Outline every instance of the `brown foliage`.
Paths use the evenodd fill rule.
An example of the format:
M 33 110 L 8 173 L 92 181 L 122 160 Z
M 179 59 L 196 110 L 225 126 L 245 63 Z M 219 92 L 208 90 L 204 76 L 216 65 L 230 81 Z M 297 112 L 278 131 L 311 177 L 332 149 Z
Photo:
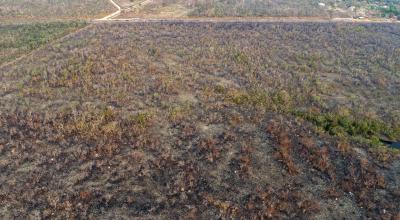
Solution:
M 282 161 L 285 165 L 289 174 L 294 175 L 298 174 L 298 170 L 295 165 L 291 155 L 293 145 L 290 139 L 289 138 L 287 133 L 283 132 L 284 133 L 280 133 L 278 139 L 278 153 L 277 158 Z
M 394 118 L 388 114 L 399 108 L 398 96 L 399 84 L 396 78 L 398 51 L 392 48 L 400 42 L 394 33 L 399 26 L 386 24 L 355 25 L 369 30 L 363 33 L 353 32 L 354 24 L 308 23 L 183 23 L 177 22 L 147 23 L 94 24 L 77 35 L 38 51 L 31 58 L 23 59 L 19 66 L 2 68 L 0 72 L 0 172 L 0 193 L 4 209 L 13 216 L 28 218 L 27 213 L 37 213 L 42 218 L 53 218 L 52 213 L 63 218 L 94 218 L 109 217 L 177 219 L 187 212 L 201 219 L 229 218 L 256 219 L 264 218 L 283 219 L 313 219 L 322 210 L 330 209 L 326 214 L 332 218 L 341 213 L 347 217 L 358 214 L 363 218 L 394 217 L 398 212 L 399 198 L 396 193 L 396 166 L 388 164 L 384 168 L 369 153 L 355 154 L 351 149 L 354 143 L 336 149 L 337 137 L 319 133 L 308 123 L 292 115 L 293 111 L 313 106 L 320 112 L 329 111 L 326 107 L 344 102 L 338 99 L 352 93 L 351 107 L 380 109 L 385 118 Z M 350 198 L 348 207 L 336 206 L 321 197 L 320 189 L 333 188 L 326 197 Z M 386 79 L 387 89 L 374 88 L 376 77 Z M 156 46 L 156 53 L 152 57 L 148 50 Z M 227 100 L 231 91 L 237 91 L 231 100 Z M 381 107 L 386 101 L 391 101 L 386 110 Z M 220 83 L 225 89 L 213 90 Z M 377 99 L 382 103 L 363 102 Z M 281 175 L 286 172 L 293 176 Z

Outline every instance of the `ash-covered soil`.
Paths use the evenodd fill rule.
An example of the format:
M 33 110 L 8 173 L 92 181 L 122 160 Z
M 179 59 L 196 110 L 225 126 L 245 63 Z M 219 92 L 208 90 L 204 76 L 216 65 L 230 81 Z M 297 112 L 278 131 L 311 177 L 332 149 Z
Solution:
M 131 218 L 158 219 L 398 219 L 400 215 L 400 174 L 399 151 L 388 148 L 379 142 L 379 138 L 400 139 L 400 25 L 390 24 L 276 23 L 185 23 L 163 22 L 151 23 L 97 24 L 35 52 L 15 65 L 0 68 L 0 217 L 6 219 L 46 218 L 51 219 L 118 219 Z

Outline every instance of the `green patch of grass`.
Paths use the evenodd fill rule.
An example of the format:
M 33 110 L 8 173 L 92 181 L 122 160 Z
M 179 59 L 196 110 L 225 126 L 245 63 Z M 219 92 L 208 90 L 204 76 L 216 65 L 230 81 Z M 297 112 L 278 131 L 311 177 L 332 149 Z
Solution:
M 39 47 L 65 35 L 86 25 L 86 22 L 53 22 L 51 23 L 20 24 L 18 25 L 0 25 L 0 65 L 6 62 L 8 62 L 22 55 L 26 54 Z
M 242 105 L 261 106 L 266 106 L 269 102 L 269 98 L 267 94 L 267 93 L 259 91 L 249 91 L 251 92 L 244 91 L 234 90 L 236 91 L 231 91 L 226 94 L 227 96 L 226 95 L 227 100 L 237 105 Z
M 152 116 L 151 115 L 150 113 L 144 112 L 140 112 L 132 117 L 132 119 L 138 127 L 142 128 L 146 128 L 148 125 Z
M 233 58 L 236 63 L 241 64 L 249 64 L 250 60 L 249 58 L 244 52 L 240 51 L 235 51 L 233 55 Z
M 354 31 L 359 32 L 365 32 L 366 30 L 367 29 L 363 26 L 355 26 L 354 29 Z
M 281 112 L 290 112 L 292 108 L 292 96 L 285 90 L 281 90 L 272 92 L 268 92 L 259 90 L 234 90 L 226 93 L 226 100 L 233 103 L 237 105 L 242 105 L 250 107 L 262 107 L 272 111 Z
M 368 144 L 373 145 L 380 145 L 380 136 L 386 136 L 392 138 L 400 137 L 400 133 L 398 129 L 393 128 L 382 121 L 377 119 L 373 119 L 365 117 L 361 118 L 352 117 L 347 115 L 342 115 L 331 113 L 315 113 L 299 112 L 295 112 L 295 115 L 300 117 L 312 123 L 319 128 L 323 130 L 331 135 L 341 137 L 350 137 L 359 142 Z
M 176 123 L 184 120 L 189 118 L 189 117 L 192 113 L 192 108 L 190 105 L 184 104 L 183 105 L 170 107 L 168 110 L 168 112 L 167 117 L 169 121 Z

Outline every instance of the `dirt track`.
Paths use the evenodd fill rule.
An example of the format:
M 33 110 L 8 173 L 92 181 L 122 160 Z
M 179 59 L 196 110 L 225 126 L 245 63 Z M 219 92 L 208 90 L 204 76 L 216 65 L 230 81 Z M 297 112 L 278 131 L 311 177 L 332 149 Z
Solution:
M 111 19 L 117 16 L 121 13 L 121 7 L 112 0 L 109 0 L 111 4 L 113 4 L 118 10 L 115 12 L 103 18 L 99 19 L 98 20 L 102 21 Z

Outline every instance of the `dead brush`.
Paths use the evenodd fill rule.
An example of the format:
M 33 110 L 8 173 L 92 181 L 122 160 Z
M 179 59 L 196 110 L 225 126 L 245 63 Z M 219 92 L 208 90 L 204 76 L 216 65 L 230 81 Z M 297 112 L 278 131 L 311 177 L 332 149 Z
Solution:
M 251 169 L 251 155 L 254 151 L 254 148 L 250 147 L 246 145 L 243 145 L 240 152 L 239 162 L 240 174 L 244 176 L 248 176 L 252 174 Z
M 298 205 L 302 212 L 302 213 L 307 214 L 311 214 L 316 213 L 320 211 L 320 207 L 319 203 L 313 200 L 306 200 L 299 202 Z
M 399 152 L 390 152 L 390 150 L 386 148 L 376 147 L 378 148 L 372 148 L 368 149 L 369 154 L 375 159 L 379 161 L 383 166 L 389 167 L 391 162 L 396 158 L 399 158 L 400 154 Z
M 323 197 L 331 199 L 336 199 L 342 196 L 342 193 L 341 192 L 336 189 L 338 188 L 332 187 L 328 187 L 322 194 Z
M 271 135 L 273 139 L 277 140 L 277 151 L 275 155 L 275 157 L 285 165 L 286 169 L 289 173 L 289 174 L 294 175 L 298 174 L 298 170 L 294 162 L 291 154 L 293 150 L 293 144 L 290 138 L 288 133 L 282 129 L 278 123 L 272 120 L 273 121 L 270 121 L 265 129 L 266 133 Z
M 65 128 L 69 129 L 70 134 L 79 136 L 89 143 L 114 142 L 116 143 L 121 141 L 123 134 L 123 130 L 119 121 L 115 116 L 111 115 L 106 111 L 98 115 L 95 113 L 88 115 L 84 115 L 71 122 L 66 124 Z
M 184 88 L 181 82 L 180 82 L 176 79 L 173 78 L 173 76 L 159 76 L 156 81 L 155 84 L 155 91 L 156 91 L 163 94 L 174 95 L 178 95 L 180 91 L 181 88 Z
M 277 136 L 278 131 L 279 133 L 280 128 L 279 124 L 273 120 L 269 122 L 265 129 L 266 133 L 271 135 L 273 136 Z
M 183 127 L 181 132 L 180 139 L 184 140 L 188 140 L 195 137 L 197 130 L 198 129 L 194 126 L 189 124 L 185 125 L 183 126 L 185 127 Z
M 278 151 L 276 155 L 277 159 L 281 161 L 285 166 L 290 175 L 296 175 L 298 174 L 298 170 L 295 164 L 291 155 L 293 145 L 292 142 L 289 137 L 288 133 L 284 132 L 281 132 L 278 137 Z
M 137 136 L 133 141 L 132 146 L 134 148 L 147 150 L 154 151 L 158 151 L 158 148 L 161 144 L 161 138 L 151 133 L 147 133 L 149 134 L 145 134 Z
M 348 142 L 343 140 L 341 141 L 339 141 L 339 143 L 337 145 L 338 150 L 342 153 L 347 154 L 349 152 L 350 148 L 350 146 Z
M 316 155 L 314 158 L 313 163 L 316 168 L 321 171 L 327 174 L 331 180 L 335 180 L 336 178 L 335 169 L 331 162 L 329 155 L 329 151 L 328 147 L 324 147 L 318 150 L 317 149 Z
M 236 142 L 238 138 L 236 134 L 233 132 L 228 130 L 224 132 L 221 136 L 221 138 L 224 143 L 227 142 Z
M 289 212 L 292 219 L 295 216 L 310 216 L 320 211 L 319 203 L 313 200 L 309 199 L 303 199 L 307 196 L 300 191 L 296 189 L 292 189 L 288 186 L 280 189 L 275 189 L 271 187 L 268 187 L 264 190 L 255 190 L 255 192 L 249 196 L 249 198 L 244 207 L 244 212 L 249 219 L 284 219 L 288 217 Z
M 318 159 L 316 159 L 316 164 L 317 168 L 323 172 L 327 171 L 331 166 L 329 156 L 329 152 L 327 147 L 324 147 L 318 150 L 317 149 L 316 156 L 320 158 Z
M 374 196 L 375 191 L 377 188 L 384 189 L 386 188 L 385 178 L 382 174 L 378 172 L 374 164 L 370 163 L 367 159 L 361 159 L 353 162 L 348 166 L 346 174 L 342 180 L 340 185 L 344 191 L 354 193 L 358 203 L 363 207 L 365 207 L 368 214 L 372 214 L 378 209 L 384 209 L 387 211 L 383 219 L 391 219 L 387 216 L 392 216 L 395 208 L 391 203 L 387 203 L 386 198 L 381 198 L 385 200 L 378 202 Z
M 120 149 L 118 145 L 114 143 L 107 143 L 99 145 L 95 148 L 95 155 L 103 155 L 110 158 L 111 157 L 115 154 L 119 152 Z
M 79 194 L 79 199 L 85 202 L 87 202 L 91 200 L 92 196 L 91 192 L 87 191 L 81 191 Z
M 191 165 L 185 167 L 185 179 L 184 177 L 185 183 L 185 187 L 183 187 L 191 193 L 195 190 L 197 183 L 199 180 L 199 174 L 196 168 L 191 164 Z
M 315 169 L 316 169 L 327 174 L 328 175 L 330 179 L 335 180 L 336 176 L 335 173 L 335 169 L 331 162 L 329 155 L 329 149 L 328 147 L 324 147 L 320 148 L 316 145 L 314 140 L 312 138 L 308 137 L 302 137 L 299 141 L 301 146 L 300 151 L 301 155 L 307 159 Z
M 208 195 L 207 194 L 203 196 L 206 203 L 209 205 L 216 207 L 221 214 L 227 219 L 235 219 L 239 210 L 239 208 L 229 201 L 223 201 L 213 197 L 214 196 Z
M 361 175 L 360 176 L 363 182 L 364 187 L 366 188 L 370 188 L 370 189 L 378 187 L 379 188 L 385 188 L 385 181 L 384 176 L 375 169 L 367 160 L 363 159 L 361 159 L 359 163 L 360 165 L 360 171 Z
M 213 162 L 220 157 L 220 153 L 221 153 L 220 149 L 217 148 L 217 143 L 218 143 L 215 139 L 209 138 L 205 139 L 202 139 L 199 144 L 200 150 L 201 153 L 206 155 L 205 157 L 209 162 Z
M 146 157 L 145 153 L 137 150 L 135 150 L 130 153 L 130 157 L 137 163 L 139 164 L 143 162 L 146 158 Z

